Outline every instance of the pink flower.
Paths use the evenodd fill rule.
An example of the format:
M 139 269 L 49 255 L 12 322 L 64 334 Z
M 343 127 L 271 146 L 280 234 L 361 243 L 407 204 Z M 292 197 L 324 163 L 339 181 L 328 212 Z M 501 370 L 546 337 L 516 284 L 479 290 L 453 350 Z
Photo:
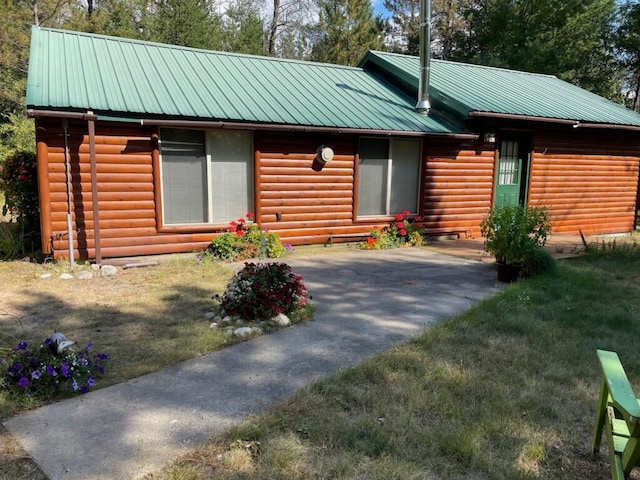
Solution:
M 22 174 L 21 174 L 17 176 L 18 180 L 22 180 L 26 179 L 26 175 Z

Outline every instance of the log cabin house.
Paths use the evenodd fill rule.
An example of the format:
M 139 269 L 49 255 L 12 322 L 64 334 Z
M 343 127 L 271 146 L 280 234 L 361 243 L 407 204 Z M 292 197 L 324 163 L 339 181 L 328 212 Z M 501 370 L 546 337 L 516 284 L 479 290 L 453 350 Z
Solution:
M 430 64 L 429 96 L 432 107 L 427 116 L 414 111 L 421 67 L 417 57 L 370 51 L 357 67 L 351 67 L 209 51 L 77 32 L 33 27 L 27 89 L 27 111 L 35 118 L 43 252 L 53 256 L 92 259 L 201 250 L 232 221 L 252 211 L 256 222 L 293 245 L 353 240 L 404 211 L 421 217 L 431 235 L 479 236 L 480 221 L 493 205 L 507 202 L 548 206 L 555 232 L 598 234 L 631 232 L 636 220 L 640 156 L 640 115 L 552 76 L 434 60 Z M 315 168 L 319 153 L 329 153 L 323 168 Z

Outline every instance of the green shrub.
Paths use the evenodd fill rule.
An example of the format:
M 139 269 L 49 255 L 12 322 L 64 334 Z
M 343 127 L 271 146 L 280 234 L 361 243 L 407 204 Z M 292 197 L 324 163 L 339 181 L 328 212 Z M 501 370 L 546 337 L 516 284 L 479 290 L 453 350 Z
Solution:
M 541 274 L 547 274 L 556 275 L 558 272 L 557 264 L 553 256 L 546 250 L 542 247 L 536 246 L 528 257 L 524 261 L 523 268 L 520 274 L 524 277 L 532 277 Z
M 37 165 L 35 153 L 22 151 L 8 157 L 2 166 L 2 170 L 0 174 L 0 187 L 3 191 L 5 196 L 5 204 L 2 211 L 3 215 L 11 214 L 22 225 L 29 231 L 39 230 L 39 212 L 37 182 Z
M 523 264 L 526 259 L 535 254 L 534 250 L 545 245 L 547 238 L 551 231 L 551 225 L 548 218 L 548 210 L 544 207 L 506 206 L 495 207 L 481 222 L 481 233 L 485 240 L 485 247 L 487 251 L 495 256 L 497 262 L 507 264 Z
M 21 234 L 21 229 L 20 225 L 13 223 L 0 223 L 0 260 L 11 260 L 16 258 L 25 253 L 23 238 Z
M 397 248 L 403 246 L 419 246 L 425 244 L 425 238 L 424 229 L 418 224 L 423 221 L 421 217 L 409 218 L 410 212 L 406 211 L 395 215 L 395 218 L 388 225 L 381 228 L 376 227 L 371 231 L 367 240 L 359 245 L 364 249 L 373 250 Z
M 226 232 L 221 234 L 214 238 L 204 251 L 204 256 L 221 261 L 241 261 L 254 258 L 279 258 L 293 251 L 293 247 L 284 244 L 275 232 L 263 232 L 256 223 L 249 224 L 242 218 L 238 220 L 230 222 Z M 252 214 L 248 213 L 247 218 L 252 219 Z
M 294 274 L 288 265 L 281 263 L 267 263 L 261 264 L 245 263 L 245 267 L 231 279 L 222 298 L 221 307 L 227 315 L 238 316 L 245 320 L 268 320 L 281 313 L 288 314 L 307 304 L 307 290 L 300 276 Z

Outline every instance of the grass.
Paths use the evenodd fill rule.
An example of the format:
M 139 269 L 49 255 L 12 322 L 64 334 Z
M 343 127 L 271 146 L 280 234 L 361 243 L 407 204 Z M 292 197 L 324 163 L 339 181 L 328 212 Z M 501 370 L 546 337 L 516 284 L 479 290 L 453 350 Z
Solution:
M 594 460 L 589 454 L 599 380 L 595 349 L 617 350 L 636 390 L 640 393 L 640 358 L 637 339 L 640 335 L 640 250 L 631 244 L 595 248 L 588 256 L 561 262 L 557 276 L 543 276 L 512 285 L 504 293 L 402 345 L 316 383 L 231 430 L 225 437 L 193 451 L 166 469 L 147 476 L 147 480 L 174 479 L 420 479 L 565 479 L 604 480 L 610 478 L 606 449 Z
M 604 453 L 594 460 L 589 455 L 594 412 L 599 382 L 595 348 L 617 350 L 636 390 L 640 393 L 640 356 L 636 353 L 640 326 L 640 251 L 633 245 L 609 244 L 592 249 L 588 256 L 561 262 L 557 276 L 538 277 L 512 285 L 502 294 L 429 331 L 417 339 L 322 380 L 229 431 L 225 437 L 193 451 L 167 468 L 147 476 L 147 480 L 249 479 L 425 479 L 575 479 L 604 480 L 610 477 L 608 459 Z M 0 277 L 6 279 L 0 309 L 0 344 L 12 344 L 16 338 L 39 342 L 55 328 L 81 343 L 89 341 L 112 356 L 99 386 L 106 386 L 224 346 L 227 339 L 210 330 L 202 315 L 211 308 L 210 295 L 221 292 L 233 272 L 223 265 L 194 263 L 191 257 L 176 257 L 155 267 L 123 270 L 116 277 L 61 281 L 62 265 L 36 265 L 22 262 L 0 263 Z M 0 478 L 46 480 L 6 432 L 0 431 Z M 0 397 L 0 416 L 29 407 Z M 50 279 L 39 278 L 42 273 L 53 273 Z

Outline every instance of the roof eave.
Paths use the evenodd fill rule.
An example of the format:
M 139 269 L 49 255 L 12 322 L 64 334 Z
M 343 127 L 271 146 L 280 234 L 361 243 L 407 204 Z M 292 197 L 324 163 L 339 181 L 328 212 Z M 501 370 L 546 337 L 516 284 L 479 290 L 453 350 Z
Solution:
M 423 136 L 462 140 L 478 140 L 478 135 L 468 132 L 434 132 L 423 130 L 388 130 L 345 127 L 336 127 L 303 125 L 273 124 L 216 120 L 161 118 L 125 117 L 110 115 L 95 114 L 91 111 L 85 112 L 58 110 L 38 109 L 31 108 L 27 110 L 28 116 L 34 118 L 39 117 L 79 119 L 80 120 L 95 119 L 112 122 L 125 123 L 136 123 L 149 126 L 182 127 L 219 129 L 250 130 L 335 134 L 346 134 L 425 137 Z
M 640 131 L 640 125 L 611 124 L 611 123 L 584 122 L 576 119 L 567 119 L 551 117 L 546 117 L 506 113 L 482 111 L 469 111 L 469 117 L 502 119 L 526 121 L 544 123 L 550 123 L 568 125 L 576 128 L 617 129 L 635 131 Z

